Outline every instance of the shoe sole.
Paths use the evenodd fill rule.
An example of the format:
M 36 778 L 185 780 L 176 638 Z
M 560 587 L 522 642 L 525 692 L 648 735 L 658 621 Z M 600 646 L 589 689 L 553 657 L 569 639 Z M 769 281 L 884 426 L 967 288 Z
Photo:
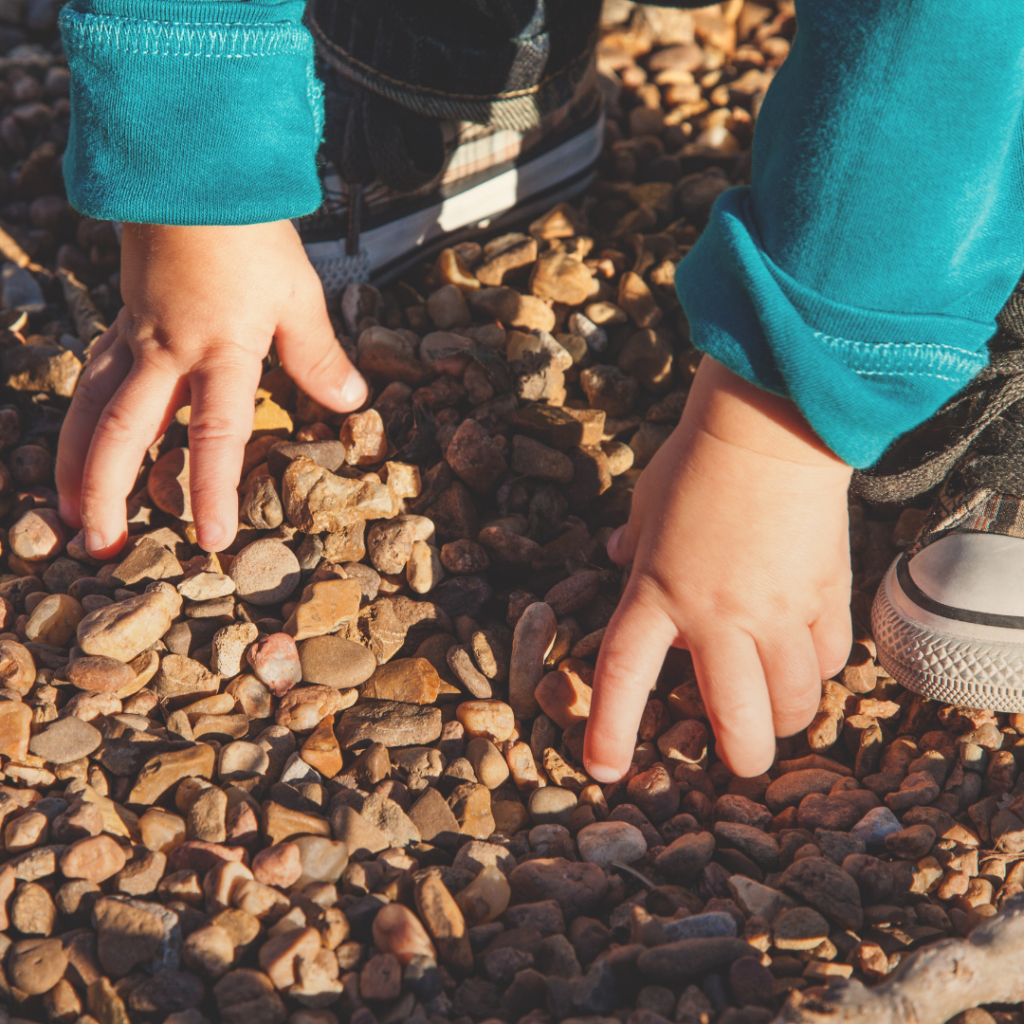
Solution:
M 470 237 L 475 231 L 490 230 L 533 216 L 585 190 L 596 176 L 595 166 L 602 150 L 604 117 L 571 138 L 536 157 L 439 202 L 360 234 L 360 245 L 369 261 L 369 278 L 375 283 L 386 283 L 432 251 Z M 336 294 L 350 281 L 343 279 L 352 260 L 345 253 L 345 241 L 344 239 L 305 243 L 306 254 L 320 275 L 327 295 Z
M 924 697 L 950 704 L 1011 713 L 1024 713 L 1024 630 L 968 623 L 938 615 L 921 608 L 910 599 L 900 586 L 894 562 L 879 587 L 872 608 L 871 621 L 879 662 L 889 675 L 906 688 Z

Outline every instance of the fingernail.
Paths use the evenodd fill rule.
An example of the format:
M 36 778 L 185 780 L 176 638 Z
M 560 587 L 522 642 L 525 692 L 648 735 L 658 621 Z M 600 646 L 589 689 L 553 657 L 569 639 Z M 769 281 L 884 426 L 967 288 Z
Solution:
M 342 387 L 340 394 L 342 402 L 355 408 L 363 404 L 368 394 L 368 387 L 366 381 L 358 371 L 352 368 L 345 383 Z
M 625 526 L 621 526 L 614 531 L 607 541 L 606 548 L 608 555 L 614 562 L 618 563 L 619 559 L 617 556 L 619 547 L 625 530 Z
M 84 536 L 86 549 L 90 554 L 94 554 L 103 550 L 109 546 L 100 532 L 96 530 L 86 530 Z
M 587 770 L 591 777 L 597 781 L 603 783 L 613 783 L 619 781 L 624 773 L 617 769 L 606 765 L 595 763 L 588 763 Z
M 204 549 L 209 551 L 214 549 L 224 540 L 225 534 L 223 527 L 216 523 L 205 524 L 199 532 L 199 536 L 200 546 Z

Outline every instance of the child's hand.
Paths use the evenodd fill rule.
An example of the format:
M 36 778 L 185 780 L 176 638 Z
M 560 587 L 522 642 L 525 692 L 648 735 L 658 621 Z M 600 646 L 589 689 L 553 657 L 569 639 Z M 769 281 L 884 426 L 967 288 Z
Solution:
M 191 501 L 199 543 L 206 550 L 221 550 L 232 542 L 238 523 L 237 484 L 253 421 L 253 399 L 272 338 L 286 370 L 315 400 L 339 412 L 357 408 L 366 399 L 367 387 L 337 341 L 326 310 L 322 288 L 290 221 L 233 227 L 176 227 L 124 224 L 121 287 L 125 305 L 111 329 L 97 341 L 78 386 L 61 434 L 56 469 L 61 515 L 68 523 L 84 526 L 87 550 L 102 557 L 117 552 L 126 537 L 126 503 L 148 447 L 162 434 L 179 406 L 191 403 L 190 442 Z
M 820 702 L 820 681 L 842 668 L 851 643 L 847 491 L 851 471 L 824 447 L 790 403 L 753 387 L 706 356 L 697 374 L 682 421 L 645 470 L 635 490 L 630 519 L 609 541 L 609 554 L 619 564 L 634 563 L 626 591 L 608 627 L 597 666 L 593 704 L 586 736 L 585 762 L 591 775 L 601 782 L 618 780 L 629 767 L 641 713 L 669 645 L 689 649 L 722 760 L 739 776 L 765 773 L 774 759 L 774 735 L 790 735 L 810 724 Z

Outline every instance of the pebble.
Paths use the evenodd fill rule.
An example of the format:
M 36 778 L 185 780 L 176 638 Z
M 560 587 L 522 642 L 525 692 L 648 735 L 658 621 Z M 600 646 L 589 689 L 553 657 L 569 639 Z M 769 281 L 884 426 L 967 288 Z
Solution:
M 134 682 L 135 674 L 131 666 L 115 658 L 103 656 L 83 656 L 72 661 L 68 666 L 67 672 L 68 680 L 79 690 L 95 693 L 115 693 Z
M 100 883 L 112 877 L 125 866 L 127 858 L 122 847 L 108 835 L 98 835 L 79 840 L 71 845 L 62 856 L 60 862 L 60 869 L 66 878 L 79 879 Z
M 286 633 L 281 632 L 259 639 L 247 649 L 246 657 L 255 674 L 271 691 L 275 696 L 281 697 L 302 680 L 302 668 L 298 649 L 294 639 Z
M 98 729 L 79 718 L 73 716 L 56 721 L 29 741 L 29 752 L 54 765 L 62 765 L 77 761 L 93 753 L 101 744 L 103 737 Z
M 342 748 L 348 750 L 376 741 L 388 747 L 406 747 L 430 743 L 438 739 L 441 733 L 442 718 L 440 708 L 387 701 L 369 701 L 357 705 L 342 714 L 336 730 Z
M 147 480 L 147 491 L 156 507 L 174 517 L 187 522 L 192 522 L 190 483 L 190 454 L 188 448 L 175 448 L 160 457 L 151 468 Z
M 433 704 L 437 697 L 441 681 L 432 664 L 425 658 L 416 657 L 391 661 L 377 668 L 373 675 L 366 681 L 362 694 L 364 699 L 395 701 L 424 705 Z
M 557 630 L 557 619 L 551 607 L 543 602 L 536 602 L 525 609 L 515 627 L 509 674 L 509 702 L 514 713 L 521 718 L 531 718 L 537 713 L 538 707 L 535 692 L 544 674 L 544 661 L 554 641 Z
M 10 948 L 7 961 L 7 972 L 11 985 L 30 996 L 40 995 L 52 989 L 62 977 L 68 965 L 68 960 L 59 939 L 39 938 L 28 938 L 14 943 Z
M 59 554 L 66 542 L 67 536 L 60 518 L 52 509 L 33 509 L 23 514 L 10 529 L 8 538 L 11 549 L 17 556 L 27 562 L 37 562 L 49 559 Z
M 99 609 L 86 615 L 77 626 L 77 644 L 86 654 L 109 657 L 126 663 L 131 661 L 163 636 L 180 610 L 182 599 L 172 587 L 163 583 L 155 585 L 155 589 Z
M 358 686 L 367 681 L 377 668 L 377 662 L 372 653 L 363 645 L 339 636 L 317 636 L 300 642 L 298 647 L 302 671 L 302 678 L 305 682 L 319 684 L 341 689 Z
M 359 610 L 362 594 L 359 582 L 351 579 L 331 579 L 311 584 L 304 589 L 301 599 L 285 625 L 284 632 L 292 636 L 296 642 L 334 632 L 344 623 L 355 617 Z
M 471 738 L 486 738 L 497 744 L 503 743 L 511 737 L 515 729 L 515 716 L 511 707 L 502 701 L 490 699 L 460 702 L 456 710 L 457 718 L 464 728 L 466 735 Z
M 298 560 L 289 548 L 279 540 L 269 538 L 254 541 L 242 548 L 231 563 L 229 574 L 241 599 L 259 607 L 279 604 L 289 598 L 296 588 L 300 579 L 300 568 Z
M 610 868 L 613 862 L 631 864 L 639 860 L 647 853 L 648 845 L 641 831 L 628 823 L 607 821 L 590 824 L 579 831 L 577 838 L 580 856 L 583 860 L 597 864 L 606 870 Z
M 16 761 L 24 761 L 27 754 L 30 740 L 30 732 L 33 719 L 32 710 L 28 705 L 13 701 L 0 701 L 0 754 Z

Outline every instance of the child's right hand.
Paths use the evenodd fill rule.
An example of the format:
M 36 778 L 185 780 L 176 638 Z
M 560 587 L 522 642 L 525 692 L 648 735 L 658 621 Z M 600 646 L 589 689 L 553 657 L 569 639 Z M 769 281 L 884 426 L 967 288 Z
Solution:
M 703 358 L 680 424 L 645 469 L 635 489 L 629 523 L 613 535 L 607 549 L 616 563 L 633 563 L 628 585 L 606 632 L 599 657 L 585 745 L 585 763 L 590 774 L 600 782 L 616 781 L 629 767 L 641 714 L 669 646 L 689 648 L 721 760 L 737 775 L 753 776 L 767 771 L 773 761 L 776 735 L 790 735 L 807 726 L 818 709 L 822 680 L 842 668 L 851 644 L 847 492 L 851 470 L 823 446 L 791 403 L 755 388 L 707 356 Z
M 253 402 L 264 358 L 273 339 L 284 368 L 303 390 L 320 403 L 342 413 L 359 407 L 366 399 L 367 385 L 340 348 L 328 316 L 321 284 L 290 221 L 247 226 L 186 227 L 123 225 L 121 288 L 125 304 L 113 326 L 95 344 L 61 431 L 56 470 L 61 516 L 71 525 L 83 527 L 88 552 L 106 558 L 119 551 L 127 535 L 126 505 L 148 447 L 162 434 L 180 405 L 192 404 L 189 428 L 191 500 L 200 547 L 220 551 L 233 541 L 238 521 L 237 485 L 253 422 Z

